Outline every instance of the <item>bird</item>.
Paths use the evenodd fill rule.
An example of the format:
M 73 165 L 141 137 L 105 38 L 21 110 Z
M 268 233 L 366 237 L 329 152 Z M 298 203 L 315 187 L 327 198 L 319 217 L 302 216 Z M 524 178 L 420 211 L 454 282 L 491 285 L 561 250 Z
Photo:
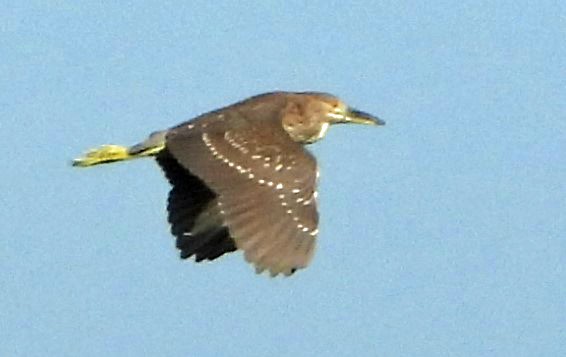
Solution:
M 323 138 L 331 124 L 350 124 L 385 125 L 384 121 L 375 116 L 349 106 L 335 95 L 319 92 L 280 92 L 260 94 L 203 114 L 168 129 L 154 132 L 145 140 L 133 146 L 103 145 L 89 151 L 71 163 L 76 167 L 86 167 L 147 157 L 155 158 L 172 187 L 167 200 L 168 221 L 182 259 L 194 257 L 196 262 L 215 260 L 226 253 L 241 250 L 246 261 L 254 265 L 256 273 L 268 272 L 271 277 L 288 276 L 308 266 L 313 257 L 318 233 L 317 187 L 319 172 L 315 157 L 304 147 Z

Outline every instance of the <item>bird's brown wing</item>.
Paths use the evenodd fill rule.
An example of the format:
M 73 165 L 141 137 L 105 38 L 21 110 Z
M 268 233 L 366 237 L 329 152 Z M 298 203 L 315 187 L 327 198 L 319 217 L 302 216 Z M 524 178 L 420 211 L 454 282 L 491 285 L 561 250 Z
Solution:
M 237 247 L 244 251 L 246 259 L 254 264 L 258 272 L 268 269 L 272 276 L 281 273 L 289 275 L 297 269 L 306 267 L 311 259 L 314 251 L 318 222 L 316 203 L 317 166 L 314 157 L 299 144 L 291 140 L 277 121 L 269 120 L 251 122 L 243 118 L 236 118 L 216 113 L 216 120 L 203 120 L 185 124 L 170 130 L 166 140 L 166 148 L 179 163 L 199 178 L 217 194 L 217 203 L 224 221 Z

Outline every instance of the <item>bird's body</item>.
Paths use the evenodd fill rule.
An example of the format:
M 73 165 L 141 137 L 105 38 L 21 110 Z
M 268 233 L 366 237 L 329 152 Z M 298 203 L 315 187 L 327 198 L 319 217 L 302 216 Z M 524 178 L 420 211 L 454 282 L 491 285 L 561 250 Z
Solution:
M 272 276 L 282 273 L 288 275 L 307 266 L 313 255 L 318 228 L 318 214 L 316 206 L 316 188 L 318 172 L 315 158 L 303 147 L 324 137 L 329 124 L 351 122 L 369 124 L 383 124 L 379 119 L 349 108 L 337 98 L 328 94 L 278 92 L 257 96 L 218 110 L 207 113 L 167 130 L 152 134 L 146 141 L 128 148 L 117 146 L 106 146 L 88 153 L 85 157 L 75 160 L 74 166 L 88 166 L 146 156 L 155 156 L 172 186 L 168 201 L 169 221 L 183 259 L 195 255 L 196 261 L 215 259 L 225 253 L 240 249 L 244 251 L 246 260 L 254 264 L 258 272 L 268 270 Z

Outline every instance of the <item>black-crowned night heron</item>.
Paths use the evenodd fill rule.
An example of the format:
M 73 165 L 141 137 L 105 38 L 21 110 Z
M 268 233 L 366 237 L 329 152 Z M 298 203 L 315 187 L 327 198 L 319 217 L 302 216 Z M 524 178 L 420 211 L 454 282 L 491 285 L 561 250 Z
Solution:
M 168 219 L 182 259 L 194 256 L 196 261 L 213 260 L 226 253 L 242 249 L 247 261 L 254 264 L 257 272 L 268 270 L 273 277 L 279 274 L 290 275 L 296 270 L 307 266 L 313 255 L 318 228 L 318 214 L 316 204 L 318 171 L 316 160 L 303 146 L 323 138 L 331 124 L 344 123 L 383 125 L 383 121 L 366 113 L 351 108 L 335 96 L 321 93 L 304 93 L 276 92 L 256 96 L 215 111 L 204 114 L 167 130 L 154 133 L 145 141 L 131 147 L 108 145 L 92 150 L 74 161 L 72 165 L 81 167 L 151 156 L 155 157 L 172 186 L 168 201 Z

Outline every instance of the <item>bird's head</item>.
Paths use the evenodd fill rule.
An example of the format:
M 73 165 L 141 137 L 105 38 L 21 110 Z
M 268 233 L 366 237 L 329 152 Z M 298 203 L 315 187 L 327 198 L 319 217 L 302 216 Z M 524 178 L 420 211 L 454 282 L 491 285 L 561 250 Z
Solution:
M 336 97 L 329 94 L 308 92 L 304 93 L 295 93 L 289 94 L 287 102 L 283 110 L 282 117 L 282 123 L 284 128 L 294 141 L 300 142 L 305 144 L 312 143 L 324 137 L 330 125 L 335 124 L 349 123 L 371 125 L 385 125 L 384 121 L 374 116 L 362 111 L 352 108 Z

